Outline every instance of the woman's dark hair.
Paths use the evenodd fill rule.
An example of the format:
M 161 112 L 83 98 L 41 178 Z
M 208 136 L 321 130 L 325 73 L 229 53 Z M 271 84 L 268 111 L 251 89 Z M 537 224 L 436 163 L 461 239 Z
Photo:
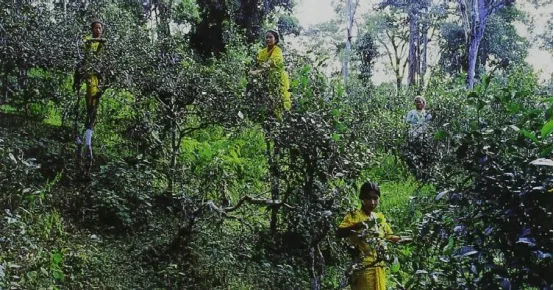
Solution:
M 371 182 L 365 182 L 361 187 L 360 189 L 359 198 L 362 199 L 367 196 L 372 192 L 375 192 L 380 198 L 380 190 L 379 186 L 375 183 Z
M 277 32 L 274 30 L 269 30 L 265 33 L 268 34 L 266 33 L 270 33 L 274 36 L 275 40 L 275 44 L 278 44 L 279 42 L 279 36 L 278 32 Z
M 99 20 L 93 20 L 90 25 L 91 29 L 95 26 L 93 25 L 97 23 L 99 24 L 103 27 L 101 28 L 104 29 L 104 23 Z

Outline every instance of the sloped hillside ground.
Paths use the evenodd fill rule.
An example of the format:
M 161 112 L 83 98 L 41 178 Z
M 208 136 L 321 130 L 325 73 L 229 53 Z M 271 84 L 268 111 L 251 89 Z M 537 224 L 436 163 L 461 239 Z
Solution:
M 155 281 L 140 281 L 150 269 L 145 269 L 144 252 L 150 250 L 147 245 L 164 247 L 170 238 L 163 234 L 177 230 L 177 224 L 173 218 L 151 222 L 147 230 L 136 226 L 117 224 L 117 218 L 111 219 L 113 205 L 98 204 L 99 198 L 94 196 L 100 182 L 109 177 L 116 182 L 122 178 L 116 176 L 106 176 L 112 173 L 99 170 L 108 163 L 100 153 L 95 156 L 96 163 L 90 180 L 80 178 L 74 169 L 74 150 L 68 130 L 27 119 L 18 115 L 0 114 L 0 203 L 2 207 L 2 221 L 0 225 L 0 277 L 6 280 L 13 289 L 38 289 L 47 285 L 63 285 L 69 289 L 124 289 L 154 287 Z M 115 207 L 123 204 L 115 200 L 105 202 L 112 202 Z M 122 168 L 131 167 L 123 161 L 119 161 Z M 167 210 L 152 207 L 152 211 Z M 155 215 L 159 218 L 173 215 Z M 114 194 L 113 199 L 119 198 Z
M 278 242 L 268 238 L 263 229 L 268 227 L 264 209 L 242 213 L 250 226 L 245 226 L 242 221 L 222 217 L 217 212 L 197 207 L 200 202 L 177 197 L 168 203 L 165 192 L 155 182 L 162 179 L 148 162 L 126 157 L 106 156 L 113 148 L 99 148 L 95 153 L 95 163 L 89 178 L 85 178 L 75 170 L 74 147 L 70 129 L 18 115 L 2 113 L 0 117 L 0 198 L 2 220 L 0 234 L 0 274 L 6 286 L 15 289 L 40 289 L 46 286 L 70 289 L 254 289 L 252 285 L 265 284 L 259 279 L 270 280 L 277 276 L 283 278 L 273 288 L 293 283 L 287 279 L 309 281 L 309 277 L 297 277 L 295 270 L 286 265 L 272 265 L 278 261 L 293 262 L 294 257 L 272 252 L 279 249 Z M 396 231 L 404 231 L 419 212 L 409 205 L 410 194 L 422 188 L 415 181 L 407 182 L 388 169 L 397 167 L 391 158 L 366 177 L 375 180 L 382 179 L 381 186 L 386 195 L 381 207 Z M 331 267 L 328 275 L 329 283 L 337 285 L 345 276 L 341 268 Z M 345 249 L 337 248 L 334 255 L 346 253 Z M 336 263 L 336 257 L 328 257 L 331 263 Z M 423 188 L 432 194 L 435 190 Z

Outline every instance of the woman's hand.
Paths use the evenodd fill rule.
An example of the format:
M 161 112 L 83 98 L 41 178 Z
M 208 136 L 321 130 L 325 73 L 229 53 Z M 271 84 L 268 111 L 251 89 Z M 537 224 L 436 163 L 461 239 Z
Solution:
M 342 228 L 338 228 L 337 231 L 337 235 L 340 237 L 347 237 L 363 228 L 364 226 L 364 222 L 360 222 L 348 227 Z
M 394 243 L 398 243 L 401 239 L 401 237 L 393 235 L 391 235 L 387 237 L 388 240 Z

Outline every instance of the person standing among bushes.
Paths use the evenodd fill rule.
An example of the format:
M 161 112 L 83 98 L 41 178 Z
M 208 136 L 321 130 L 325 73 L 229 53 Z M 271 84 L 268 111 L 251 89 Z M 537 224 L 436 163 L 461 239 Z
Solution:
M 263 80 L 267 82 L 270 91 L 269 93 L 270 103 L 275 104 L 274 113 L 280 119 L 282 114 L 282 109 L 289 111 L 291 107 L 291 95 L 289 91 L 289 78 L 285 68 L 285 64 L 281 48 L 278 46 L 279 40 L 279 34 L 273 30 L 266 31 L 265 39 L 266 47 L 258 51 L 256 59 L 257 69 L 250 70 L 250 75 L 256 76 L 261 74 L 267 78 Z
M 410 170 L 418 179 L 425 178 L 427 175 L 426 171 L 431 162 L 432 156 L 429 151 L 430 149 L 430 141 L 427 137 L 429 123 L 432 117 L 430 113 L 426 109 L 426 101 L 424 97 L 420 96 L 416 96 L 414 99 L 415 109 L 409 111 L 406 117 L 406 121 L 410 124 L 410 128 L 408 130 L 408 137 L 405 156 L 407 164 Z
M 357 264 L 352 274 L 350 281 L 351 290 L 386 290 L 386 285 L 385 268 L 383 255 L 386 250 L 385 240 L 395 243 L 400 242 L 400 237 L 394 235 L 383 214 L 374 212 L 380 201 L 380 189 L 377 184 L 370 182 L 365 182 L 360 189 L 359 197 L 361 201 L 361 208 L 350 212 L 345 216 L 338 229 L 337 234 L 340 237 L 349 237 L 352 245 L 355 249 L 355 257 Z
M 99 64 L 99 58 L 104 50 L 105 40 L 102 36 L 104 32 L 104 24 L 99 20 L 94 20 L 90 25 L 92 36 L 86 36 L 84 40 L 84 55 L 77 67 L 74 78 L 74 90 L 78 92 L 82 81 L 84 80 L 86 84 L 86 97 L 85 97 L 87 113 L 85 123 L 85 145 L 86 155 L 89 160 L 89 167 L 92 160 L 92 136 L 100 99 L 103 93 L 102 86 L 102 70 Z M 82 142 L 77 128 L 79 104 L 79 100 L 77 100 L 75 116 L 75 127 L 76 141 L 78 148 L 78 163 L 80 163 L 80 149 Z
M 416 108 L 409 111 L 406 117 L 406 121 L 411 125 L 409 132 L 409 136 L 411 139 L 416 138 L 425 133 L 429 122 L 432 116 L 425 109 L 426 105 L 426 101 L 424 97 L 420 96 L 416 96 L 414 99 L 414 103 Z

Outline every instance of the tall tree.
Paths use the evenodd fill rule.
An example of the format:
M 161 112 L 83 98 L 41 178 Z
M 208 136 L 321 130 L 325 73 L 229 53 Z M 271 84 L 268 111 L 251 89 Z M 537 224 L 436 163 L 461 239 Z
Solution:
M 397 92 L 400 91 L 404 77 L 408 59 L 407 58 L 407 48 L 409 31 L 405 25 L 407 19 L 405 14 L 397 13 L 397 9 L 392 9 L 381 10 L 377 15 L 368 17 L 366 20 L 366 27 L 371 33 L 373 37 L 380 45 L 384 49 L 390 65 L 394 73 Z
M 420 62 L 420 74 L 421 76 L 419 82 L 419 86 L 422 87 L 424 86 L 424 77 L 426 73 L 427 69 L 427 56 L 428 42 L 429 38 L 427 37 L 426 33 L 424 34 L 422 33 L 420 40 L 421 51 L 420 53 L 421 57 Z M 426 20 L 423 24 L 422 30 L 427 32 L 429 28 L 429 24 Z
M 468 53 L 468 67 L 466 84 L 469 89 L 473 88 L 479 47 L 483 38 L 487 22 L 490 16 L 497 12 L 500 8 L 513 5 L 516 0 L 458 0 L 459 10 L 463 21 Z
M 444 16 L 443 7 L 446 4 L 442 2 L 435 2 L 431 0 L 414 0 L 410 1 L 402 0 L 385 0 L 379 4 L 379 8 L 383 10 L 387 8 L 392 9 L 397 13 L 403 14 L 408 25 L 409 36 L 408 39 L 408 78 L 407 80 L 408 86 L 418 86 L 422 87 L 424 84 L 424 78 L 427 68 L 427 63 L 428 43 L 430 38 L 429 33 L 430 29 L 435 27 L 436 22 Z
M 416 82 L 416 78 L 419 73 L 419 67 L 417 55 L 417 47 L 419 31 L 419 24 L 418 26 L 419 19 L 419 15 L 418 2 L 414 1 L 407 4 L 408 15 L 409 31 L 408 61 L 408 81 L 407 79 L 408 86 L 413 86 Z
M 355 13 L 359 4 L 359 0 L 347 0 L 346 7 L 347 26 L 346 33 L 345 51 L 344 55 L 343 66 L 343 76 L 344 84 L 346 85 L 348 74 L 348 67 L 350 59 L 350 54 L 352 42 L 352 30 L 354 22 Z
M 433 40 L 435 35 L 435 32 L 439 26 L 442 20 L 446 18 L 445 8 L 446 4 L 442 1 L 424 0 L 420 0 L 416 2 L 417 4 L 418 25 L 417 54 L 418 72 L 419 78 L 417 84 L 421 90 L 425 84 L 425 75 L 427 71 L 428 62 L 427 60 L 429 49 L 429 42 Z
M 377 47 L 374 40 L 372 36 L 369 32 L 364 32 L 357 40 L 355 44 L 356 52 L 359 58 L 360 63 L 359 72 L 359 76 L 365 83 L 369 83 L 371 79 L 373 70 L 373 66 L 378 55 Z
M 247 41 L 251 43 L 259 40 L 262 27 L 265 20 L 273 13 L 282 8 L 288 12 L 292 11 L 293 2 L 289 0 L 268 0 L 264 1 L 254 0 L 233 0 L 229 1 L 207 0 L 198 0 L 197 2 L 200 19 L 193 27 L 189 35 L 191 44 L 201 56 L 208 57 L 213 53 L 217 54 L 224 51 L 227 41 L 227 35 L 233 31 L 232 26 L 236 25 L 245 32 Z
M 528 41 L 523 37 L 518 34 L 515 25 L 516 21 L 524 20 L 525 15 L 519 10 L 514 7 L 508 7 L 500 10 L 489 18 L 481 43 L 478 50 L 475 71 L 475 75 L 478 76 L 485 72 L 486 67 L 493 65 L 497 65 L 504 66 L 509 63 L 523 63 L 527 55 Z M 441 36 L 440 45 L 441 49 L 439 62 L 446 72 L 455 75 L 468 71 L 468 53 L 466 42 L 465 29 L 455 21 L 454 23 L 445 23 L 441 28 Z
M 411 86 L 416 83 L 416 78 L 419 72 L 418 58 L 417 53 L 417 47 L 419 36 L 419 12 L 422 1 L 390 0 L 385 0 L 378 5 L 381 10 L 389 8 L 390 9 L 394 9 L 397 13 L 401 13 L 407 17 L 409 35 L 408 40 L 408 85 Z

